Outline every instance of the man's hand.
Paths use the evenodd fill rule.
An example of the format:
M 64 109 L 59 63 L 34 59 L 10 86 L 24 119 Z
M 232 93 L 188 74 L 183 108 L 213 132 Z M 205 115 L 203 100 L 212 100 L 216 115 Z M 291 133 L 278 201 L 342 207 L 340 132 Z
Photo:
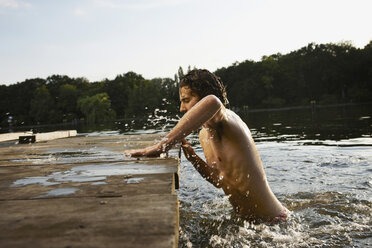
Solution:
M 181 140 L 182 144 L 181 146 L 182 148 L 186 158 L 191 162 L 194 162 L 196 159 L 196 155 L 193 148 L 192 148 L 190 143 L 184 138 Z
M 218 188 L 222 188 L 218 177 L 219 173 L 219 171 L 215 168 L 208 166 L 208 164 L 196 154 L 188 141 L 184 139 L 181 140 L 182 144 L 181 146 L 184 152 L 186 158 L 191 162 L 194 167 L 201 175 L 203 177 L 209 182 L 213 184 L 213 185 Z
M 126 156 L 133 157 L 138 157 L 142 156 L 151 157 L 158 157 L 163 153 L 162 148 L 159 144 L 157 144 L 155 145 L 141 149 L 137 149 L 125 151 L 124 153 Z

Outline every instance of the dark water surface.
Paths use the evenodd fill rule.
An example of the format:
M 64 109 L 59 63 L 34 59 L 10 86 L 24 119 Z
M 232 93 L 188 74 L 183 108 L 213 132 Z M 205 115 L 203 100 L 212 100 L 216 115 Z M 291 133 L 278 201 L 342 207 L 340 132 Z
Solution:
M 241 117 L 251 129 L 261 156 L 270 186 L 277 198 L 293 213 L 286 223 L 274 224 L 252 224 L 241 219 L 232 212 L 232 208 L 222 190 L 215 188 L 201 177 L 183 156 L 181 164 L 181 185 L 178 193 L 180 201 L 180 247 L 367 247 L 372 246 L 372 106 L 360 106 L 317 109 L 314 113 L 311 109 L 302 110 L 250 113 Z M 188 138 L 194 143 L 197 153 L 203 156 L 196 134 Z

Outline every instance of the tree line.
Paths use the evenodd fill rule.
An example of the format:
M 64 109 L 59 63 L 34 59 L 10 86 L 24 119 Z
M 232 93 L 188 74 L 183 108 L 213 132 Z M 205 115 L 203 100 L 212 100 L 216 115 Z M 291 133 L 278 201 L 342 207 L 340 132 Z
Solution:
M 117 118 L 127 118 L 140 117 L 153 112 L 158 107 L 164 105 L 163 109 L 169 109 L 170 113 L 174 112 L 174 106 L 178 105 L 178 87 L 175 80 L 167 78 L 157 78 L 150 80 L 145 79 L 140 75 L 133 72 L 129 72 L 121 75 L 117 75 L 115 79 L 111 80 L 106 79 L 99 82 L 90 82 L 84 78 L 73 78 L 63 75 L 54 75 L 44 79 L 40 78 L 28 79 L 23 82 L 8 86 L 0 85 L 0 110 L 2 126 L 6 126 L 10 115 L 12 117 L 16 125 L 43 124 L 71 122 L 83 119 L 89 123 L 98 123 L 107 121 L 111 121 Z M 163 99 L 167 99 L 167 105 Z
M 229 99 L 232 106 L 245 106 L 251 108 L 262 108 L 283 107 L 301 105 L 307 105 L 311 102 L 319 104 L 331 104 L 357 102 L 372 102 L 372 40 L 362 49 L 355 48 L 349 41 L 336 44 L 319 44 L 311 43 L 302 48 L 284 55 L 278 54 L 262 57 L 261 61 L 257 62 L 249 60 L 234 64 L 226 68 L 218 69 L 215 73 L 222 78 L 227 87 Z
M 276 54 L 265 56 L 259 61 L 248 60 L 215 70 L 215 72 L 225 84 L 231 107 L 242 108 L 267 108 L 306 105 L 311 103 L 322 104 L 372 102 L 372 40 L 363 48 L 356 48 L 349 42 L 322 44 L 311 43 L 304 47 L 284 55 Z M 181 66 L 173 78 L 156 78 L 149 80 L 134 72 L 128 72 L 117 76 L 111 80 L 107 79 L 96 82 L 90 82 L 84 78 L 71 78 L 65 75 L 53 75 L 45 79 L 39 78 L 30 79 L 11 85 L 0 85 L 0 116 L 1 126 L 8 126 L 9 116 L 12 116 L 14 125 L 26 125 L 69 122 L 83 119 L 90 123 L 95 123 L 124 118 L 139 118 L 150 114 L 160 108 L 170 114 L 177 113 L 179 104 L 178 95 L 178 82 L 184 73 Z

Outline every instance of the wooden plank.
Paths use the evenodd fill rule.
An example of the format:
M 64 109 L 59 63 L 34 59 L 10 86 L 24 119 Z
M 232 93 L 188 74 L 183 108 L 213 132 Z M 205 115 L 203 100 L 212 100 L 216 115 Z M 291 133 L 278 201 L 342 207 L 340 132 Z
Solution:
M 151 194 L 153 195 L 137 195 L 122 197 L 101 198 L 83 197 L 78 199 L 74 198 L 44 199 L 32 200 L 0 201 L 0 206 L 2 210 L 0 222 L 0 247 L 7 247 L 172 247 L 176 246 L 175 228 L 177 224 L 177 195 Z
M 69 130 L 65 131 L 59 131 L 43 133 L 37 133 L 35 134 L 36 138 L 36 142 L 39 142 L 51 140 L 64 138 L 73 137 L 77 135 L 77 134 L 76 130 Z
M 0 134 L 0 142 L 15 140 L 18 140 L 20 135 L 21 136 L 32 135 L 32 132 L 17 132 L 13 133 L 8 133 Z
M 33 132 L 20 132 L 10 133 L 0 134 L 0 142 L 15 140 L 18 140 L 20 136 L 21 137 L 28 137 L 35 136 L 35 141 L 37 142 L 41 142 L 56 139 L 72 137 L 77 136 L 77 131 L 75 130 L 67 130 L 65 131 L 56 131 L 52 132 L 40 133 L 33 134 Z M 29 143 L 31 142 L 27 142 L 25 143 Z
M 0 247 L 176 247 L 178 243 L 178 199 L 175 193 L 175 175 L 178 171 L 179 160 L 174 158 L 128 158 L 123 155 L 124 150 L 137 147 L 142 147 L 152 144 L 162 137 L 157 134 L 152 135 L 129 135 L 98 137 L 77 137 L 30 144 L 14 145 L 0 148 Z

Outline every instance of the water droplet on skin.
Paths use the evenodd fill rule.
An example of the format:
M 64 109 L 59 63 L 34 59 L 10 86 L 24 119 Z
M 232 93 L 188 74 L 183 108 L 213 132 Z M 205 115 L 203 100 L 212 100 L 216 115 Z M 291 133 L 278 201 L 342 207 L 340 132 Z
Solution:
M 127 153 L 129 154 L 124 154 L 124 157 L 131 158 L 132 154 L 131 156 L 131 153 Z
M 251 175 L 247 174 L 247 178 L 251 177 L 249 176 Z

